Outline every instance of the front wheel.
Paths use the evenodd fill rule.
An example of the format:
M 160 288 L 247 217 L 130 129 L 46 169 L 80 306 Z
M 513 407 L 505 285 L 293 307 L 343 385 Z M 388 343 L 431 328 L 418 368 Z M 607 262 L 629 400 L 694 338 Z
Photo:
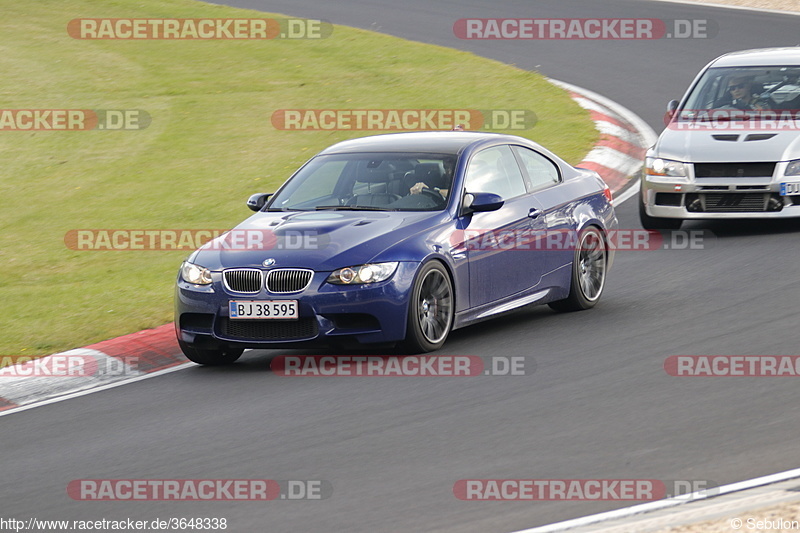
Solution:
M 243 349 L 227 347 L 219 349 L 201 349 L 179 340 L 179 346 L 186 357 L 192 361 L 201 365 L 216 366 L 226 365 L 234 363 L 243 354 Z
M 429 352 L 440 348 L 444 343 L 452 327 L 454 312 L 454 301 L 452 284 L 446 269 L 437 261 L 431 261 L 422 266 L 413 285 L 409 304 L 405 344 L 405 348 L 412 353 Z
M 567 298 L 548 304 L 553 309 L 560 312 L 580 311 L 594 307 L 601 297 L 605 283 L 607 263 L 607 246 L 603 235 L 597 227 L 589 227 L 581 232 L 581 236 L 576 248 L 572 268 L 570 291 Z

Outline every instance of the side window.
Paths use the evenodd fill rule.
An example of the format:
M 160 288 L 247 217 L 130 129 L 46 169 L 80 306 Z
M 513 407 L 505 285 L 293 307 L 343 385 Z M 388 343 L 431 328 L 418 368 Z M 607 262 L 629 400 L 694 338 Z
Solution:
M 550 160 L 544 156 L 530 149 L 515 145 L 514 149 L 519 156 L 527 173 L 532 189 L 536 190 L 550 186 L 558 183 L 560 178 L 557 166 Z
M 514 198 L 527 192 L 522 174 L 509 145 L 502 145 L 485 149 L 474 155 L 470 161 L 467 171 L 465 185 L 466 191 L 471 193 L 484 192 L 498 194 L 504 199 Z

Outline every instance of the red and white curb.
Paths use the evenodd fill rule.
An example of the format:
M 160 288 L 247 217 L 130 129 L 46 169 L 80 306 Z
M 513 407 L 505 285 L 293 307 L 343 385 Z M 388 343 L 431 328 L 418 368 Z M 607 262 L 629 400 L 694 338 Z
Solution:
M 561 81 L 550 79 L 550 82 L 568 91 L 570 95 L 580 106 L 589 111 L 591 118 L 600 134 L 600 139 L 582 162 L 575 166 L 596 171 L 606 182 L 615 194 L 624 189 L 631 182 L 630 178 L 637 175 L 643 164 L 646 150 L 657 141 L 657 133 L 639 117 L 631 111 L 617 103 L 599 94 Z M 618 204 L 625 200 L 628 197 L 618 199 Z
M 96 391 L 113 385 L 144 378 L 187 363 L 177 344 L 173 323 L 171 323 L 154 329 L 145 330 L 104 341 L 84 347 L 43 357 L 21 364 L 5 367 L 0 370 L 0 415 L 21 410 L 26 406 L 46 404 L 48 400 L 65 399 L 87 391 Z
M 190 365 L 179 349 L 175 336 L 173 323 L 156 328 L 126 335 L 81 348 L 40 358 L 24 364 L 0 369 L 0 416 L 138 380 Z M 655 140 L 655 133 L 637 116 L 617 103 L 590 91 L 560 81 L 550 80 L 554 84 L 566 89 L 578 104 L 589 110 L 601 137 L 595 146 L 578 166 L 597 171 L 615 193 L 626 187 L 629 177 L 636 174 L 642 165 L 644 152 Z M 615 198 L 615 204 L 623 203 L 625 195 Z M 53 368 L 67 368 L 66 372 L 56 373 Z

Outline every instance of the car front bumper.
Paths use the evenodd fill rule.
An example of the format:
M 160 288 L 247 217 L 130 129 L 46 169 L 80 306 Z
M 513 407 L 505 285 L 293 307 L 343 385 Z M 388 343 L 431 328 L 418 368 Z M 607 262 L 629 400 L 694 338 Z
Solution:
M 728 180 L 678 181 L 670 182 L 666 180 L 660 181 L 642 180 L 642 196 L 646 214 L 652 217 L 695 220 L 736 219 L 780 219 L 800 217 L 800 196 L 780 196 L 780 183 L 768 178 L 744 180 Z
M 234 293 L 223 286 L 221 272 L 212 272 L 213 283 L 208 286 L 197 286 L 178 279 L 175 291 L 175 326 L 178 339 L 187 344 L 209 348 L 223 345 L 247 348 L 297 348 L 309 346 L 392 343 L 405 339 L 409 296 L 419 263 L 400 262 L 397 270 L 391 278 L 383 282 L 348 286 L 330 284 L 325 281 L 331 272 L 315 272 L 309 286 L 299 293 L 283 294 L 271 294 L 263 289 L 257 294 Z M 231 320 L 228 309 L 230 300 L 297 300 L 299 319 L 259 319 Z

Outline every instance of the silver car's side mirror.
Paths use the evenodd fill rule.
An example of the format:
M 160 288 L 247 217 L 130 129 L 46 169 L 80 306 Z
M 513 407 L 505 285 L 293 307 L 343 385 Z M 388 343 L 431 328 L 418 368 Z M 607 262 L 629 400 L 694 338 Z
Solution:
M 678 108 L 679 103 L 678 100 L 672 100 L 668 101 L 667 108 L 667 116 L 671 119 L 673 118 Z

